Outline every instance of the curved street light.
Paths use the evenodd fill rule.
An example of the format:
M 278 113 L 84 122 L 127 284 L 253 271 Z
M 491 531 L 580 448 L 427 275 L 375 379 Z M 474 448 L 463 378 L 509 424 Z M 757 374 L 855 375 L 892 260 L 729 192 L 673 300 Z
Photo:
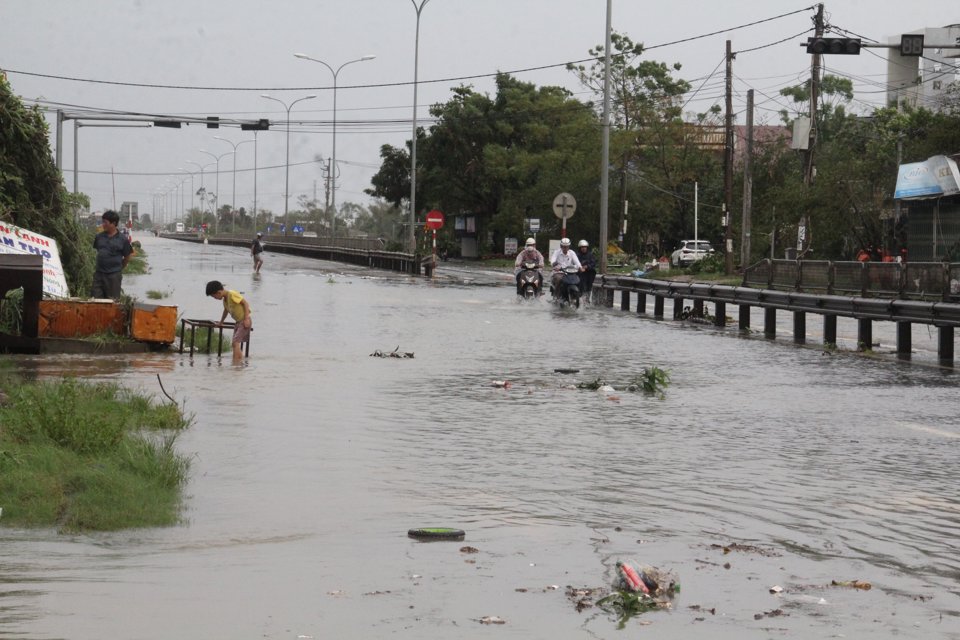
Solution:
M 183 161 L 186 163 L 194 165 L 200 169 L 201 181 L 200 189 L 196 192 L 201 196 L 201 201 L 200 222 L 202 225 L 205 212 L 206 190 L 204 184 L 204 173 L 206 168 L 215 164 L 213 162 L 202 165 L 199 163 L 192 161 Z
M 216 203 L 219 207 L 219 162 L 222 158 L 235 153 L 234 151 L 224 153 L 219 156 L 211 152 L 201 149 L 200 152 L 210 156 L 216 160 L 216 183 L 214 197 Z M 214 211 L 215 223 L 215 229 L 214 233 L 217 235 L 218 231 L 219 213 L 215 207 Z
M 289 219 L 288 215 L 289 195 L 289 162 L 290 140 L 290 111 L 295 104 L 301 101 L 312 99 L 318 97 L 313 94 L 295 100 L 288 105 L 283 101 L 266 94 L 260 94 L 263 98 L 277 102 L 284 106 L 287 113 L 286 126 L 286 151 L 285 174 L 285 193 L 284 222 L 284 235 L 289 234 Z
M 246 140 L 236 143 L 226 138 L 218 136 L 214 136 L 214 139 L 220 140 L 232 145 L 234 151 L 233 164 L 233 182 L 231 208 L 231 233 L 235 233 L 235 214 L 237 209 L 235 200 L 236 176 L 236 170 L 237 148 L 244 143 L 254 142 L 254 140 Z M 254 168 L 254 180 L 256 183 L 256 165 Z
M 411 253 L 416 251 L 415 237 L 416 197 L 416 163 L 417 141 L 417 102 L 418 68 L 419 34 L 421 12 L 430 0 L 423 0 L 418 6 L 416 0 L 411 0 L 416 12 L 415 58 L 414 73 L 413 116 L 411 150 L 411 184 L 409 236 L 408 240 Z
M 300 53 L 292 54 L 297 58 L 316 62 L 322 64 L 332 73 L 333 79 L 333 121 L 332 144 L 332 165 L 329 175 L 332 205 L 331 220 L 331 242 L 334 237 L 336 213 L 337 209 L 336 204 L 336 186 L 337 166 L 336 143 L 337 119 L 337 83 L 340 70 L 346 66 L 354 63 L 372 60 L 377 57 L 374 55 L 365 55 L 359 58 L 348 61 L 342 64 L 335 70 L 327 63 L 322 60 Z

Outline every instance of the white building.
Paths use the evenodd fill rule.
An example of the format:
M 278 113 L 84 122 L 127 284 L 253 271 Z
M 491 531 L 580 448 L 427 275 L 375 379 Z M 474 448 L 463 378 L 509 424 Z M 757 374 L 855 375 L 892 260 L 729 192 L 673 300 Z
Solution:
M 946 88 L 953 83 L 960 83 L 960 23 L 939 28 L 927 28 L 908 33 L 924 36 L 923 56 L 902 56 L 899 49 L 900 37 L 891 38 L 889 44 L 898 46 L 888 49 L 888 78 L 887 101 L 889 105 L 903 104 L 938 111 L 943 108 Z

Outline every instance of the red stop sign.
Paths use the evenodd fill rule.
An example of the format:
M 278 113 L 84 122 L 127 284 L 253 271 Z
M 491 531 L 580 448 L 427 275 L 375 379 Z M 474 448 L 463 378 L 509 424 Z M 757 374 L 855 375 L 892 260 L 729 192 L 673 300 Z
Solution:
M 431 210 L 426 216 L 425 226 L 429 229 L 434 229 L 434 230 L 442 228 L 444 224 L 444 214 L 438 210 Z

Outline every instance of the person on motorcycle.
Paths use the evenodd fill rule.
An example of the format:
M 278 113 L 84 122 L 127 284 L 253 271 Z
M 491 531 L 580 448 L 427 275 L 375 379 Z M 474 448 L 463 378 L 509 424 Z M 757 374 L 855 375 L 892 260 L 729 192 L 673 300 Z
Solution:
M 543 255 L 536 249 L 536 244 L 535 239 L 531 237 L 526 240 L 524 250 L 519 253 L 515 262 L 515 277 L 517 285 L 517 295 L 523 295 L 520 282 L 520 275 L 524 269 L 524 262 L 535 262 L 538 278 L 538 292 L 542 291 L 543 276 L 542 272 L 545 262 Z
M 588 242 L 584 239 L 579 241 L 577 255 L 582 267 L 582 275 L 581 279 L 582 287 L 582 294 L 589 295 L 592 289 L 592 285 L 596 275 L 596 258 L 590 250 Z
M 578 271 L 583 271 L 582 266 L 577 256 L 576 252 L 570 251 L 571 241 L 567 238 L 563 238 L 560 243 L 560 248 L 552 255 L 551 262 L 553 269 L 551 291 L 556 292 L 564 274 L 564 269 L 571 266 L 576 267 Z

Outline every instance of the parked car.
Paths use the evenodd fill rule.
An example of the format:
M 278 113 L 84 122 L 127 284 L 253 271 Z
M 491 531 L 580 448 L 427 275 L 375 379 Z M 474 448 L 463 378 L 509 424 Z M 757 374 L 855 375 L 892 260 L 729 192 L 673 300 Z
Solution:
M 708 241 L 700 240 L 683 240 L 675 251 L 671 255 L 671 265 L 674 267 L 688 267 L 695 262 L 700 260 L 709 255 L 714 253 L 714 249 Z

